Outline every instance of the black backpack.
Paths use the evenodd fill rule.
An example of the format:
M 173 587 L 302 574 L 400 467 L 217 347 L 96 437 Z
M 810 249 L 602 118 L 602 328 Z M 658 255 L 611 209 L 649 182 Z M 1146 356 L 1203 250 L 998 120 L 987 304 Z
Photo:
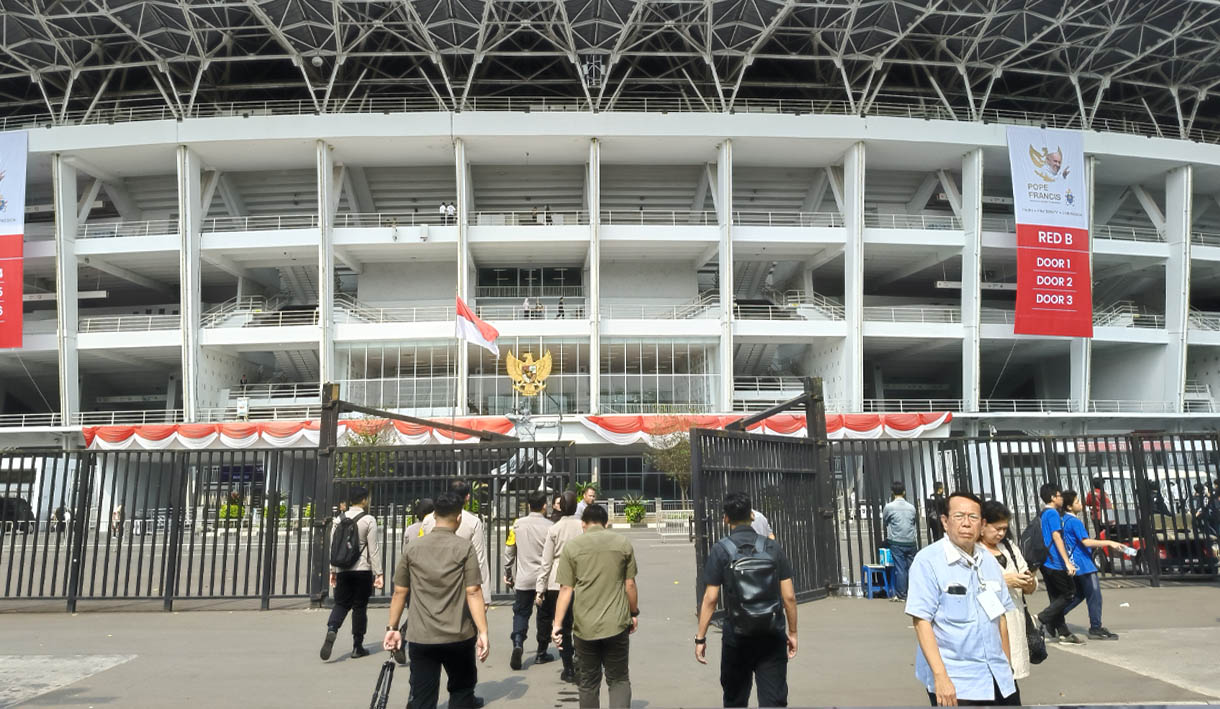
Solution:
M 332 542 L 330 557 L 330 564 L 341 569 L 349 569 L 358 563 L 363 552 L 358 525 L 358 521 L 365 516 L 366 512 L 362 511 L 354 517 L 342 516 L 335 530 Z
M 774 632 L 776 616 L 782 611 L 778 563 L 775 557 L 767 548 L 772 546 L 767 538 L 759 535 L 755 544 L 739 547 L 727 538 L 718 542 L 730 557 L 724 582 L 726 614 L 736 633 L 743 636 L 767 635 Z
M 1045 563 L 1049 555 L 1049 550 L 1043 536 L 1040 511 L 1038 515 L 1029 520 L 1019 536 L 1019 544 L 1021 552 L 1031 570 L 1039 568 Z

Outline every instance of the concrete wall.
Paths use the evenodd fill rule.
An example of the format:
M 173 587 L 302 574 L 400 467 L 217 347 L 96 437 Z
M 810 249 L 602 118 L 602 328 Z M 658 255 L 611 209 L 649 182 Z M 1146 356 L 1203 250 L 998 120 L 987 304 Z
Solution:
M 618 262 L 603 262 L 601 266 L 601 293 L 603 302 L 626 303 L 653 303 L 684 302 L 698 297 L 697 273 L 689 262 L 661 262 L 622 261 Z
M 1204 385 L 1210 386 L 1213 398 L 1220 396 L 1220 348 L 1197 346 L 1189 346 L 1188 352 L 1186 380 Z
M 1094 348 L 1092 363 L 1092 400 L 1137 400 L 1162 401 L 1170 399 L 1163 390 L 1162 371 L 1167 347 L 1160 345 L 1126 346 L 1112 348 Z
M 198 400 L 200 408 L 217 408 L 227 406 L 230 389 L 238 385 L 244 373 L 250 382 L 257 381 L 259 367 L 254 363 L 228 354 L 213 348 L 204 348 L 201 354 Z
M 847 396 L 843 354 L 845 343 L 844 338 L 829 338 L 816 342 L 808 348 L 807 370 L 806 375 L 815 377 L 819 376 L 823 378 L 824 396 L 827 400 L 842 400 Z
M 456 287 L 456 266 L 449 262 L 426 262 L 422 263 L 366 263 L 358 279 L 357 299 L 365 304 L 385 307 L 404 306 L 423 307 L 439 305 L 452 305 Z

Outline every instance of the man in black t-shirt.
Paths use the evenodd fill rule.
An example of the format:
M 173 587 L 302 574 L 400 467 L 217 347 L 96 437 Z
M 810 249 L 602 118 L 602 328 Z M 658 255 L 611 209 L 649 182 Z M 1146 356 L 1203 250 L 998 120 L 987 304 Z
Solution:
M 777 543 L 760 536 L 751 528 L 752 502 L 744 493 L 730 493 L 724 498 L 724 520 L 732 531 L 726 539 L 739 550 L 762 543 L 762 550 L 774 560 L 782 611 L 777 606 L 770 632 L 750 635 L 738 634 L 727 615 L 722 622 L 722 651 L 720 677 L 724 707 L 744 707 L 748 705 L 752 684 L 756 679 L 758 687 L 757 706 L 787 707 L 787 663 L 797 652 L 797 605 L 790 563 Z M 699 625 L 695 641 L 695 657 L 698 662 L 706 664 L 705 653 L 707 632 L 719 600 L 721 588 L 729 578 L 732 559 L 724 544 L 718 542 L 708 555 L 704 570 L 705 589 L 699 616 Z M 726 595 L 726 605 L 735 601 Z

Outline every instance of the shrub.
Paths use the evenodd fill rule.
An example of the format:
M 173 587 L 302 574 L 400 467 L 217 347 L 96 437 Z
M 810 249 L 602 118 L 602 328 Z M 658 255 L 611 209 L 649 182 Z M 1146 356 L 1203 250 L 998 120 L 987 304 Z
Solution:
M 244 515 L 244 508 L 241 504 L 230 503 L 220 506 L 218 512 L 218 518 L 230 520 L 241 519 Z
M 643 497 L 628 495 L 625 500 L 624 514 L 628 522 L 633 524 L 640 522 L 645 518 L 646 510 Z

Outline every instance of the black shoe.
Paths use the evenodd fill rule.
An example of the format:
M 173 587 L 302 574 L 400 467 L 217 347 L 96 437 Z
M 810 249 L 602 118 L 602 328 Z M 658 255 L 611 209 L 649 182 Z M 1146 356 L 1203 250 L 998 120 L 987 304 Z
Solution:
M 1088 632 L 1089 639 L 1110 640 L 1116 640 L 1120 637 L 1117 634 L 1113 633 L 1104 627 L 1093 629 L 1092 627 Z
M 472 705 L 474 709 L 480 709 L 485 706 L 485 700 L 481 697 L 475 696 L 473 699 Z
M 328 661 L 331 656 L 333 647 L 337 634 L 335 630 L 328 630 L 319 654 L 322 661 Z
M 1059 644 L 1082 644 L 1085 642 L 1080 637 L 1070 632 L 1063 633 L 1061 632 L 1058 637 Z
M 355 658 L 364 657 L 370 655 L 370 651 L 369 651 L 361 644 L 354 647 L 350 657 Z
M 572 668 L 565 668 L 561 673 L 560 678 L 561 682 L 570 683 L 575 684 L 575 679 L 574 672 Z
M 544 664 L 555 661 L 555 657 L 544 650 L 537 653 L 534 659 L 534 664 Z
M 523 647 L 519 644 L 514 646 L 511 656 L 510 663 L 511 670 L 520 670 L 522 666 Z

